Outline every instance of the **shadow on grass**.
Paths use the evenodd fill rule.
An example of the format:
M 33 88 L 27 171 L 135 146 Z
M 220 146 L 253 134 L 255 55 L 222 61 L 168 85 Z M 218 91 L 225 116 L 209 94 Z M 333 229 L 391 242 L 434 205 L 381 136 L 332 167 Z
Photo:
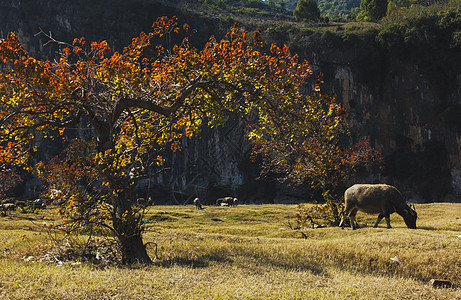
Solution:
M 168 268 L 174 266 L 180 266 L 192 268 L 197 269 L 203 269 L 209 267 L 212 262 L 223 264 L 231 265 L 235 262 L 233 260 L 207 256 L 203 256 L 195 259 L 180 257 L 175 257 L 170 259 L 154 262 L 155 265 Z M 261 262 L 257 263 L 259 267 L 269 267 L 289 270 L 310 271 L 312 274 L 317 275 L 325 276 L 327 275 L 323 268 L 318 264 L 310 262 L 299 262 L 294 264 L 290 263 L 282 262 L 270 259 L 264 259 L 262 262 L 260 257 L 254 257 L 252 258 L 257 259 Z
M 153 263 L 157 265 L 163 267 L 180 266 L 184 266 L 192 268 L 206 268 L 209 266 L 209 262 L 201 259 L 193 259 L 178 257 L 174 258 Z
M 416 230 L 417 229 L 431 231 L 438 230 L 437 228 L 428 226 L 417 226 Z
M 210 266 L 210 263 L 214 262 L 228 264 L 233 264 L 234 261 L 232 259 L 215 256 L 208 255 L 204 255 L 196 258 L 174 257 L 169 259 L 161 260 L 158 262 L 154 262 L 159 266 L 165 267 L 178 266 L 183 266 L 193 268 L 206 268 Z

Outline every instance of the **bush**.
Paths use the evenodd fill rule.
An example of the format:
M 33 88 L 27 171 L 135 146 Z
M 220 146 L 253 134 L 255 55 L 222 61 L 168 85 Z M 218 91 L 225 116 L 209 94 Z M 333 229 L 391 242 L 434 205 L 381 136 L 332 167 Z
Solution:
M 297 21 L 318 21 L 320 17 L 320 12 L 316 2 L 313 0 L 299 0 L 296 9 L 292 12 L 295 17 Z
M 338 226 L 340 222 L 344 205 L 341 200 L 330 196 L 329 192 L 325 192 L 323 196 L 326 200 L 325 204 L 321 204 L 312 206 L 308 206 L 301 204 L 298 205 L 298 211 L 295 215 L 295 219 L 290 225 L 294 230 L 310 227 L 314 228 L 317 227 L 334 226 Z
M 357 17 L 357 21 L 376 21 L 380 19 L 385 16 L 387 12 L 387 8 L 388 4 L 387 0 L 362 0 L 360 7 L 361 10 Z

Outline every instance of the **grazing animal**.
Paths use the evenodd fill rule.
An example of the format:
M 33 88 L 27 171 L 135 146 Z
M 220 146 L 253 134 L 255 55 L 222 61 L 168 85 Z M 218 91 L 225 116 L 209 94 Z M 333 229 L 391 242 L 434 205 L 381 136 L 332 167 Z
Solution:
M 224 197 L 222 198 L 218 198 L 216 201 L 216 205 L 219 206 L 234 206 L 234 199 L 238 199 L 237 198 L 229 197 Z
M 16 204 L 12 203 L 2 203 L 4 204 L 0 204 L 0 215 L 2 216 L 6 216 L 8 211 L 14 211 L 16 208 Z
M 21 200 L 17 200 L 19 201 L 15 201 L 17 202 L 15 203 L 17 207 L 22 207 L 26 206 L 26 201 Z
M 46 205 L 44 201 L 42 201 L 44 200 L 39 198 L 39 199 L 34 200 L 33 206 L 34 210 L 37 209 L 46 209 Z
M 416 229 L 416 224 L 417 214 L 415 210 L 408 206 L 402 195 L 395 187 L 384 184 L 356 184 L 346 190 L 344 194 L 345 203 L 345 207 L 341 221 L 339 225 L 342 229 L 344 227 L 345 217 L 349 218 L 352 229 L 356 229 L 357 225 L 355 219 L 356 214 L 358 210 L 371 214 L 379 214 L 374 227 L 376 228 L 382 219 L 385 218 L 387 224 L 387 228 L 391 228 L 389 215 L 395 212 L 402 216 L 408 228 Z
M 193 201 L 195 208 L 196 209 L 203 209 L 200 201 L 199 198 L 195 198 Z
M 3 208 L 8 211 L 12 211 L 16 209 L 16 204 L 12 203 L 5 203 L 4 205 L 3 203 Z
M 233 206 L 237 206 L 238 204 L 238 199 L 237 198 L 233 198 Z

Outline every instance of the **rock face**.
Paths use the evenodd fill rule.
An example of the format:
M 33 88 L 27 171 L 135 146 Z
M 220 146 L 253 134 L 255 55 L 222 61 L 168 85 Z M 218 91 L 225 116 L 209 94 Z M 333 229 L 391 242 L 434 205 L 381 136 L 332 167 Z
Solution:
M 434 48 L 427 47 L 424 53 L 416 49 L 403 48 L 402 53 L 396 53 L 395 48 L 382 47 L 374 41 L 366 40 L 344 41 L 330 45 L 323 40 L 307 56 L 318 64 L 320 69 L 325 73 L 325 89 L 332 91 L 343 104 L 347 112 L 351 127 L 351 139 L 355 141 L 366 139 L 385 156 L 385 167 L 383 173 L 376 181 L 385 182 L 396 185 L 410 198 L 419 202 L 442 201 L 461 201 L 461 63 L 456 50 L 447 44 Z
M 346 109 L 351 127 L 351 142 L 366 139 L 385 156 L 385 168 L 383 174 L 361 180 L 390 183 L 398 187 L 407 196 L 416 201 L 461 201 L 461 63 L 458 55 L 447 47 L 439 49 L 421 49 L 414 53 L 395 53 L 392 48 L 386 48 L 368 39 L 350 38 L 335 39 L 313 35 L 308 43 L 300 42 L 291 51 L 299 53 L 324 73 L 325 90 L 335 93 Z M 216 198 L 229 195 L 236 196 L 243 202 L 283 202 L 296 196 L 287 196 L 288 187 L 264 181 L 257 181 L 258 172 L 257 165 L 249 160 L 250 146 L 243 135 L 243 124 L 231 119 L 222 127 L 205 130 L 202 136 L 184 142 L 183 151 L 172 153 L 166 164 L 173 170 L 142 184 L 139 189 L 142 197 L 149 193 L 156 202 L 185 203 L 198 196 L 205 205 L 213 202 Z M 112 0 L 95 1 L 21 0 L 0 0 L 0 36 L 4 38 L 9 31 L 16 31 L 30 52 L 39 57 L 52 57 L 55 49 L 43 45 L 46 41 L 46 36 L 34 34 L 40 31 L 49 32 L 58 40 L 71 41 L 76 37 L 85 36 L 88 41 L 106 39 L 113 48 L 119 49 L 142 31 L 147 31 L 159 15 L 179 15 L 170 2 L 137 0 L 130 1 Z M 187 22 L 200 31 L 198 44 L 202 45 L 213 32 L 215 23 L 220 21 L 201 20 L 196 16 L 179 12 L 180 22 Z M 44 157 L 50 156 L 55 149 L 45 148 Z M 35 187 L 28 187 L 29 194 L 35 192 Z M 39 183 L 32 180 L 31 185 Z
M 414 196 L 423 201 L 438 201 L 443 200 L 453 192 L 460 194 L 459 184 L 460 176 L 460 134 L 459 127 L 452 123 L 451 115 L 457 114 L 461 118 L 459 102 L 460 98 L 448 99 L 449 104 L 442 104 L 441 99 L 434 94 L 423 75 L 419 72 L 417 66 L 406 65 L 398 73 L 390 74 L 386 79 L 387 83 L 381 92 L 374 93 L 358 83 L 349 68 L 338 68 L 335 73 L 335 84 L 339 89 L 335 90 L 349 112 L 354 139 L 365 138 L 371 141 L 373 146 L 382 152 L 385 156 L 385 175 L 387 179 L 407 189 L 413 190 Z
M 0 36 L 5 37 L 10 30 L 17 32 L 22 42 L 27 45 L 28 50 L 33 56 L 52 58 L 56 50 L 51 46 L 43 47 L 48 40 L 44 35 L 36 34 L 41 31 L 51 34 L 56 40 L 70 42 L 77 38 L 84 36 L 87 41 L 97 41 L 106 40 L 111 48 L 119 50 L 130 43 L 132 38 L 137 36 L 142 32 L 148 32 L 156 19 L 161 16 L 177 16 L 183 23 L 187 23 L 196 29 L 198 22 L 202 32 L 196 36 L 203 45 L 214 31 L 223 21 L 200 18 L 196 14 L 180 11 L 177 7 L 179 0 L 132 0 L 128 1 L 122 0 L 102 0 L 98 1 L 84 0 L 75 1 L 65 0 L 0 0 Z

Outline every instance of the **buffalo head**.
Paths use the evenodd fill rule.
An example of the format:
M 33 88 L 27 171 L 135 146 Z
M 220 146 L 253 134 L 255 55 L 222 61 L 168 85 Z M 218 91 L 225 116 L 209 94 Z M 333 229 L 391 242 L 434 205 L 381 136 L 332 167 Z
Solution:
M 417 215 L 413 205 L 413 207 L 408 207 L 408 209 L 404 209 L 403 212 L 402 216 L 408 228 L 412 229 L 416 229 L 416 225 Z

